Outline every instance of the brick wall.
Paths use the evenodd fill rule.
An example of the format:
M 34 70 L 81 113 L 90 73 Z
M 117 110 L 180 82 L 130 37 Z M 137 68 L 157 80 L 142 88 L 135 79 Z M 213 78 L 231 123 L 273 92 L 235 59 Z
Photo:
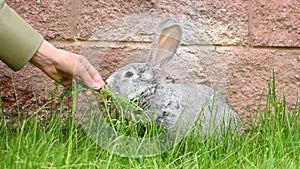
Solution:
M 154 0 L 127 0 L 123 1 L 81 0 L 7 0 L 7 3 L 44 36 L 48 40 L 56 46 L 70 51 L 84 54 L 98 69 L 105 78 L 121 64 L 145 59 L 154 32 L 158 24 L 163 18 L 172 17 L 177 19 L 184 27 L 184 35 L 182 46 L 179 50 L 178 54 L 170 66 L 170 72 L 176 81 L 192 81 L 209 85 L 215 83 L 226 92 L 226 97 L 244 121 L 248 121 L 255 113 L 256 107 L 261 97 L 262 92 L 266 87 L 274 68 L 279 88 L 283 88 L 288 102 L 291 106 L 299 99 L 300 75 L 300 0 L 281 1 L 277 0 L 230 0 L 226 1 L 212 0 L 201 1 L 197 0 L 168 0 L 164 1 Z M 47 99 L 49 91 L 53 88 L 52 81 L 37 69 L 28 64 L 25 68 L 18 72 L 13 72 L 1 63 L 0 68 L 1 96 L 5 106 L 9 107 L 15 105 L 14 92 L 14 85 L 22 108 L 29 108 L 33 105 L 44 103 Z M 214 49 L 207 48 L 214 44 Z M 181 71 L 184 66 L 186 72 Z

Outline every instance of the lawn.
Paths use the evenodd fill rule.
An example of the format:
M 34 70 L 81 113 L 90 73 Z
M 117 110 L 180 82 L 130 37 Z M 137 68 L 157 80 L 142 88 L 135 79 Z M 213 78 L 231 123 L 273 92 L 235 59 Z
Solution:
M 282 168 L 300 168 L 300 133 L 299 118 L 300 108 L 299 101 L 296 99 L 297 107 L 287 107 L 283 93 L 281 96 L 275 95 L 274 78 L 269 85 L 267 97 L 264 98 L 267 102 L 265 106 L 259 108 L 260 117 L 252 126 L 251 130 L 246 130 L 238 135 L 227 134 L 222 140 L 214 137 L 209 138 L 204 141 L 199 141 L 197 133 L 192 133 L 178 144 L 168 151 L 151 157 L 132 158 L 119 156 L 102 149 L 92 138 L 87 135 L 80 125 L 73 125 L 75 121 L 74 119 L 75 103 L 69 109 L 70 113 L 69 117 L 63 121 L 59 113 L 55 113 L 46 124 L 41 124 L 39 110 L 37 110 L 34 116 L 29 119 L 20 117 L 18 121 L 13 123 L 18 125 L 7 124 L 2 115 L 0 123 L 0 168 L 173 168 Z M 128 124 L 122 126 L 128 130 Z M 130 129 L 132 131 L 139 131 Z

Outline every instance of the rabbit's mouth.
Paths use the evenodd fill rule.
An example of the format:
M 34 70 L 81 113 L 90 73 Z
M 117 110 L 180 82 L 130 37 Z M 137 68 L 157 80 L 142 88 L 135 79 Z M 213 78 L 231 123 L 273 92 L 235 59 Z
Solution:
M 106 84 L 107 84 L 106 86 L 108 89 L 122 97 L 125 97 L 130 100 L 135 98 L 143 91 L 139 90 L 136 90 L 132 91 L 132 88 L 124 86 L 120 86 L 113 83 L 113 78 L 108 77 L 110 78 L 106 79 Z
M 144 85 L 143 87 L 139 87 L 139 88 L 133 91 L 129 92 L 129 94 L 127 96 L 128 99 L 131 100 L 135 99 L 140 96 L 145 89 Z

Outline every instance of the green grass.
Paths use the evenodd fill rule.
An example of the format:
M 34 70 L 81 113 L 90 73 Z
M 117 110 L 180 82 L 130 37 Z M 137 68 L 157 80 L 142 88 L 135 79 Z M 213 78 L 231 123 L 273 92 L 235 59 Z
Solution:
M 264 107 L 259 108 L 260 117 L 250 129 L 233 138 L 229 133 L 223 140 L 212 137 L 203 142 L 199 141 L 196 133 L 184 138 L 182 142 L 169 151 L 162 154 L 146 158 L 130 158 L 118 156 L 101 149 L 83 130 L 80 126 L 74 127 L 74 104 L 69 108 L 70 116 L 64 121 L 62 121 L 60 115 L 53 115 L 46 126 L 39 121 L 40 113 L 38 109 L 32 118 L 28 119 L 19 118 L 17 128 L 5 123 L 4 117 L 1 117 L 0 136 L 0 168 L 252 168 L 300 168 L 300 130 L 299 121 L 300 106 L 297 99 L 297 107 L 288 108 L 285 101 L 284 95 L 276 96 L 275 91 L 275 83 L 273 79 L 268 88 L 267 103 Z M 140 131 L 135 130 L 127 125 L 123 125 L 125 131 Z M 140 136 L 140 132 L 136 135 Z

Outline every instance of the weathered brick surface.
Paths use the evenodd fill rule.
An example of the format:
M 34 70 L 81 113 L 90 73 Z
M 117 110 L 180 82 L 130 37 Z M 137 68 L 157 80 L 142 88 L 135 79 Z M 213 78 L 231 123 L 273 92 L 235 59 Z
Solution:
M 78 20 L 78 26 L 77 24 L 78 34 L 78 38 L 82 38 L 84 39 L 88 38 L 97 30 L 103 26 L 108 24 L 115 20 L 129 15 L 136 14 L 145 13 L 151 11 L 153 4 L 151 1 L 128 0 L 124 1 L 104 1 L 106 0 L 93 1 L 73 0 L 78 2 L 77 5 L 78 10 L 76 15 Z
M 178 0 L 175 2 L 171 0 L 165 1 L 161 1 L 157 0 L 156 3 L 159 8 L 163 12 L 174 14 L 176 16 L 183 17 L 192 21 L 198 29 L 202 30 L 205 35 L 209 37 L 211 44 L 228 45 L 237 45 L 246 44 L 247 40 L 248 30 L 248 16 L 247 14 L 248 0 L 233 0 L 223 1 L 213 0 L 205 1 L 193 0 L 189 1 L 183 0 Z
M 253 19 L 252 24 L 253 44 L 251 45 L 258 46 L 277 46 L 284 47 L 286 46 L 291 47 L 300 46 L 300 0 L 288 0 L 284 1 L 272 0 L 253 0 L 252 4 L 253 8 Z
M 25 66 L 22 70 L 18 72 L 14 72 L 9 69 L 1 61 L 0 66 L 0 91 L 2 104 L 0 105 L 4 107 L 3 111 L 5 115 L 6 115 L 7 119 L 11 120 L 11 118 L 18 117 L 18 113 L 21 112 L 25 115 L 32 115 L 38 108 L 42 106 L 48 101 L 50 92 L 53 88 L 53 82 L 48 78 L 39 70 L 29 64 Z
M 90 37 L 94 30 L 103 26 L 108 27 L 111 22 L 114 21 L 120 23 L 120 25 L 116 25 L 112 28 L 122 27 L 122 32 L 131 32 L 134 27 L 126 26 L 126 22 L 118 22 L 122 17 L 129 18 L 138 17 L 135 19 L 129 21 L 132 23 L 142 21 L 151 22 L 149 15 L 157 19 L 157 15 L 162 16 L 167 16 L 176 18 L 179 20 L 185 20 L 191 23 L 205 36 L 209 37 L 210 43 L 219 44 L 245 44 L 247 40 L 248 27 L 247 24 L 247 1 L 228 1 L 224 2 L 216 1 L 203 2 L 194 0 L 190 1 L 185 1 L 181 0 L 177 1 L 159 1 L 156 0 L 152 1 L 145 1 L 135 2 L 135 1 L 114 3 L 106 2 L 104 6 L 101 2 L 96 2 L 84 1 L 81 5 L 82 9 L 80 15 L 81 16 L 80 21 L 79 28 L 81 32 L 80 35 L 81 38 Z M 138 41 L 143 41 L 145 36 L 153 34 L 147 33 L 149 29 L 145 26 L 142 36 L 134 39 Z M 150 28 L 155 24 L 155 19 L 153 24 L 149 24 Z M 146 14 L 148 18 L 142 18 Z
M 241 48 L 242 49 L 235 48 L 225 49 L 221 48 L 217 50 L 226 65 L 225 71 L 227 76 L 228 87 L 227 92 L 227 97 L 229 101 L 237 110 L 239 114 L 245 121 L 250 119 L 251 116 L 256 115 L 257 106 L 262 99 L 262 105 L 265 99 L 266 91 L 268 83 L 272 77 L 272 71 L 274 68 L 278 95 L 281 96 L 280 92 L 283 89 L 288 105 L 292 106 L 296 104 L 297 98 L 299 99 L 300 95 L 300 58 L 299 60 L 300 50 L 263 49 Z M 248 108 L 252 108 L 252 111 L 248 112 Z
M 166 14 L 178 18 L 184 18 L 195 22 L 195 26 L 208 36 L 213 44 L 224 44 L 228 45 L 237 44 L 245 44 L 248 40 L 248 27 L 251 28 L 251 45 L 258 46 L 299 46 L 300 40 L 300 25 L 299 20 L 300 16 L 299 1 L 295 0 L 287 1 L 277 1 L 273 0 L 267 1 L 258 0 L 252 1 L 234 0 L 225 2 L 212 0 L 210 1 L 149 1 L 122 1 L 118 2 L 108 1 L 83 1 L 77 0 L 71 1 L 67 0 L 59 1 L 56 0 L 52 1 L 47 0 L 39 1 L 17 1 L 7 0 L 8 4 L 14 8 L 23 17 L 44 35 L 47 39 L 68 39 L 81 38 L 85 39 L 89 37 L 98 29 L 118 19 L 129 15 L 146 13 L 155 14 Z M 250 16 L 250 22 L 248 22 L 248 16 Z
M 140 13 L 148 11 L 151 4 L 147 1 L 122 1 L 118 2 L 114 1 L 103 1 L 105 0 L 97 1 L 73 0 L 47 0 L 21 1 L 7 0 L 7 3 L 23 17 L 29 23 L 48 39 L 54 39 L 59 40 L 64 39 L 87 38 L 91 33 L 104 24 L 118 18 L 135 13 Z
M 19 0 L 7 0 L 6 2 L 29 23 L 42 34 L 45 38 L 50 39 L 74 39 L 74 27 L 73 22 L 72 15 L 74 15 L 71 10 L 72 5 L 70 0 L 25 0 L 27 1 Z
M 39 1 L 19 1 L 7 0 L 8 4 L 16 10 L 25 19 L 44 35 L 48 39 L 87 39 L 103 26 L 107 27 L 111 22 L 127 16 L 143 14 L 156 15 L 165 15 L 176 18 L 188 20 L 204 34 L 209 37 L 210 43 L 227 45 L 230 44 L 245 44 L 247 41 L 248 28 L 247 21 L 247 1 L 241 0 L 232 0 L 224 2 L 215 0 L 207 1 L 200 1 L 196 0 L 186 1 L 182 0 L 174 1 L 113 1 L 103 1 L 63 0 L 59 1 L 57 0 L 51 1 L 47 0 Z M 122 28 L 127 32 L 130 27 L 126 26 Z

